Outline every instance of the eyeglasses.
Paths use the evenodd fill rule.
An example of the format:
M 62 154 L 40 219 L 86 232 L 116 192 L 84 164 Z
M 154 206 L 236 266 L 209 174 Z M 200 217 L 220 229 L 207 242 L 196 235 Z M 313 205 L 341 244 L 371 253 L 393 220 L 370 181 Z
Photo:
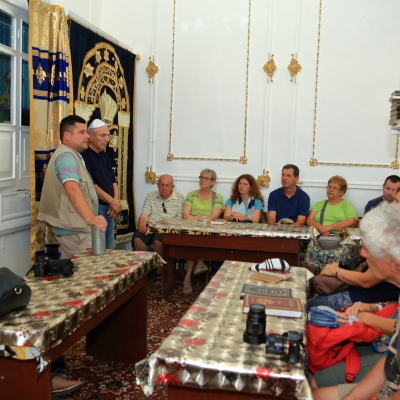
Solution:
M 199 176 L 199 179 L 202 180 L 207 180 L 211 181 L 212 179 L 212 178 L 201 176 Z
M 332 186 L 327 186 L 326 188 L 328 189 L 340 191 L 341 189 L 340 188 L 336 188 Z
M 162 204 L 163 212 L 166 213 L 167 213 L 167 212 L 164 202 Z

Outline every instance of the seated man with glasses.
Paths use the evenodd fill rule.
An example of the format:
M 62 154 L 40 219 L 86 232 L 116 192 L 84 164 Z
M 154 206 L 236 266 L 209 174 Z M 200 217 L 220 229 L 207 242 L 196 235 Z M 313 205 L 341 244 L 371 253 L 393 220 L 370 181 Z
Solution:
M 143 251 L 147 251 L 147 247 L 154 244 L 154 251 L 162 256 L 162 248 L 161 243 L 162 237 L 161 233 L 152 234 L 147 232 L 147 222 L 153 223 L 166 218 L 181 218 L 184 198 L 182 194 L 177 193 L 173 191 L 174 185 L 172 176 L 166 174 L 159 177 L 157 185 L 159 190 L 149 193 L 146 197 L 141 215 L 138 221 L 138 228 L 133 237 L 133 245 L 136 250 Z M 161 267 L 157 268 L 157 285 L 161 285 Z

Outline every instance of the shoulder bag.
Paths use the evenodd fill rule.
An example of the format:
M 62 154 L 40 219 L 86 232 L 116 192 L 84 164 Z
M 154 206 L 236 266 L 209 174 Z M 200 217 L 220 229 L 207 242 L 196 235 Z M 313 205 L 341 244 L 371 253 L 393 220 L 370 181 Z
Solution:
M 312 298 L 315 294 L 324 295 L 328 295 L 342 292 L 348 289 L 351 285 L 344 282 L 335 276 L 317 275 L 312 278 L 308 281 L 309 285 L 309 298 Z M 361 257 L 358 258 L 351 261 L 354 265 L 358 265 L 354 270 L 350 266 L 350 270 L 353 270 L 357 272 L 364 272 L 368 266 L 365 262 L 361 262 Z
M 31 296 L 31 290 L 27 284 L 25 283 L 24 279 L 17 275 L 7 268 L 3 267 L 4 268 L 0 268 L 0 317 L 11 312 L 27 306 L 29 303 Z

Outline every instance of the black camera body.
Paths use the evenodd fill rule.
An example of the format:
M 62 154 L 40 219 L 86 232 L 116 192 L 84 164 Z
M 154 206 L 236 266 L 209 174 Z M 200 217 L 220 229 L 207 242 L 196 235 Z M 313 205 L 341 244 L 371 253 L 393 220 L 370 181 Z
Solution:
M 266 354 L 289 355 L 289 364 L 294 364 L 301 361 L 300 348 L 303 341 L 303 333 L 295 331 L 289 331 L 281 335 L 277 334 L 268 334 L 266 340 Z
M 57 260 L 44 256 L 37 257 L 33 266 L 34 272 L 34 277 L 41 277 L 51 275 L 62 275 L 65 277 L 71 277 L 74 273 L 73 268 L 74 266 L 71 260 L 67 259 L 61 260 Z

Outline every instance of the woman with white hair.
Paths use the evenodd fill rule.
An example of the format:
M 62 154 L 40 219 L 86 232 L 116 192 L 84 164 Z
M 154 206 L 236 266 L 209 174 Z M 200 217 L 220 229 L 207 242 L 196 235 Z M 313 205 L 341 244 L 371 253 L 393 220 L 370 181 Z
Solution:
M 200 189 L 189 192 L 184 203 L 182 214 L 183 219 L 193 219 L 198 220 L 204 217 L 212 219 L 218 218 L 221 214 L 223 207 L 223 197 L 219 194 L 213 191 L 212 188 L 215 184 L 217 177 L 216 172 L 210 169 L 205 169 L 201 171 L 199 178 Z M 195 264 L 195 260 L 186 260 L 186 274 L 184 280 L 183 293 L 192 293 L 191 279 L 191 275 Z M 207 268 L 201 260 L 198 260 L 198 269 L 201 265 L 203 271 Z
M 361 255 L 365 257 L 372 273 L 377 279 L 384 280 L 400 287 L 400 205 L 385 202 L 365 214 L 360 224 L 360 228 L 363 244 Z M 354 399 L 365 400 L 374 399 L 378 400 L 389 399 L 396 395 L 400 388 L 400 318 L 398 313 L 392 338 L 388 348 L 388 354 L 377 362 L 361 382 L 353 384 L 338 384 L 332 375 L 332 381 L 328 384 L 337 386 L 324 387 L 313 390 L 314 400 L 339 400 L 345 397 L 350 400 Z

